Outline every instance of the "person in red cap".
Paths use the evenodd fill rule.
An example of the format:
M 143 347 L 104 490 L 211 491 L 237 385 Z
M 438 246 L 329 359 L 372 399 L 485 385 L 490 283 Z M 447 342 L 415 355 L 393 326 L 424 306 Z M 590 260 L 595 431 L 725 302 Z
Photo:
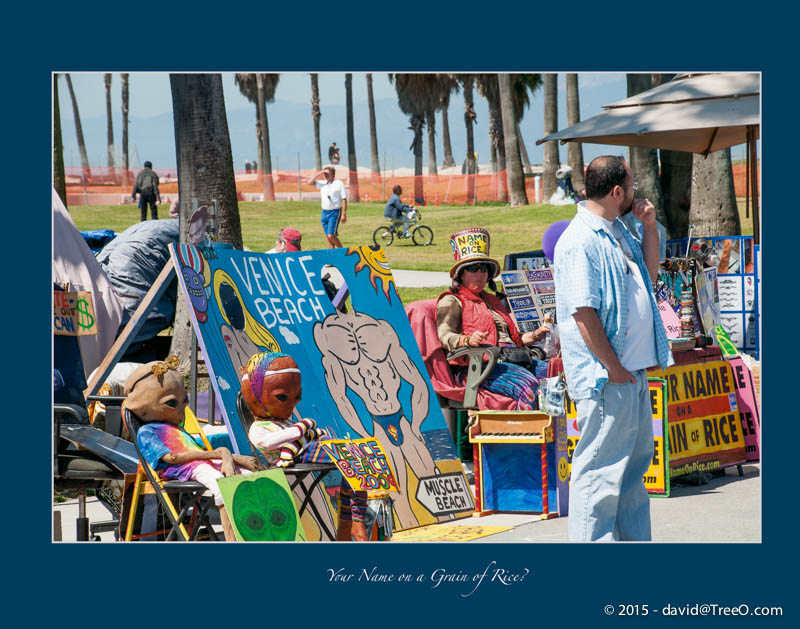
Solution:
M 287 227 L 280 230 L 275 247 L 265 253 L 293 252 L 301 251 L 301 240 L 302 236 L 299 230 L 291 227 Z

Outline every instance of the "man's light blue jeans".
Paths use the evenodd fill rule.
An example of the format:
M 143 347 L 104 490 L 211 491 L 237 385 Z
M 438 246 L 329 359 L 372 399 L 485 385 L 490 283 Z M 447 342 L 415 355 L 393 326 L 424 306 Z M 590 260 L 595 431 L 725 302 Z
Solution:
M 568 533 L 570 541 L 647 541 L 651 540 L 650 505 L 643 479 L 653 456 L 652 412 L 646 370 L 633 371 L 636 383 L 616 384 L 607 382 L 601 392 L 586 399 L 576 400 L 577 422 L 581 435 L 573 455 L 569 499 Z

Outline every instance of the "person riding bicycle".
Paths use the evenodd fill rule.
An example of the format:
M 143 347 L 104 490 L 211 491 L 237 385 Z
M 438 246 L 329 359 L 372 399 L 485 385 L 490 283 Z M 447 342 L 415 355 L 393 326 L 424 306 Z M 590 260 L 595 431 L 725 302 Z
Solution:
M 403 220 L 403 233 L 399 236 L 402 238 L 408 238 L 409 221 L 409 217 L 408 213 L 415 208 L 402 203 L 400 196 L 402 193 L 402 188 L 399 184 L 392 188 L 393 193 L 386 204 L 384 211 L 384 217 L 394 220 Z

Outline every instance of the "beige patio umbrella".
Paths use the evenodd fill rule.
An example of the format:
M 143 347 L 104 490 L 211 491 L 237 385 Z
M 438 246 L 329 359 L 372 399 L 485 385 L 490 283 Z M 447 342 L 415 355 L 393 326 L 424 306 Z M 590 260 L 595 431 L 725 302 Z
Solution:
M 759 242 L 759 234 L 756 141 L 760 135 L 760 75 L 756 73 L 683 74 L 664 84 L 621 101 L 603 106 L 605 111 L 537 141 L 537 145 L 547 141 L 599 143 L 613 145 L 655 148 L 705 154 L 747 142 L 748 172 L 747 208 L 752 193 L 754 234 L 755 242 Z

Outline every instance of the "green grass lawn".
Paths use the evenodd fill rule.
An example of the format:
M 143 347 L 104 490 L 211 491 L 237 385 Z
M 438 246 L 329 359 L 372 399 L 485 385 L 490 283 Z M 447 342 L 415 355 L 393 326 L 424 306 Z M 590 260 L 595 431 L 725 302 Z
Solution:
M 554 206 L 541 204 L 517 207 L 480 205 L 474 206 L 429 206 L 420 208 L 423 218 L 422 223 L 432 228 L 434 235 L 433 243 L 428 247 L 415 246 L 411 240 L 397 240 L 385 250 L 391 268 L 430 271 L 448 271 L 453 261 L 449 240 L 454 232 L 471 227 L 486 227 L 491 233 L 491 255 L 502 263 L 504 256 L 509 253 L 540 249 L 544 232 L 553 222 L 573 218 L 575 206 Z M 319 201 L 290 201 L 286 202 L 239 202 L 244 246 L 254 251 L 265 251 L 273 247 L 279 228 L 291 225 L 303 233 L 303 249 L 308 250 L 327 247 L 319 219 L 320 211 Z M 139 220 L 139 208 L 134 205 L 119 206 L 72 206 L 69 211 L 79 229 L 83 230 L 107 228 L 119 233 Z M 340 227 L 340 239 L 345 247 L 372 244 L 372 233 L 378 226 L 386 224 L 383 214 L 383 203 L 355 203 L 348 206 L 348 221 Z M 446 287 L 440 288 L 398 289 L 404 303 L 436 296 Z M 752 218 L 745 219 L 744 200 L 739 199 L 739 204 L 743 234 L 752 234 Z M 160 208 L 160 216 L 167 216 L 167 204 Z

